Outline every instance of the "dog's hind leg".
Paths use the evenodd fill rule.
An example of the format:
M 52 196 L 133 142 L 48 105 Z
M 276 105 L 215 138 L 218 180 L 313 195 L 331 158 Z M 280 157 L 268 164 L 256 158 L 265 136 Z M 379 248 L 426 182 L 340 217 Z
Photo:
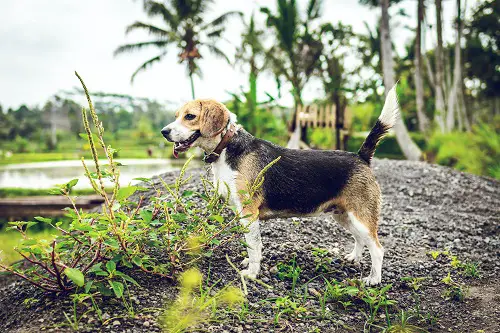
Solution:
M 354 232 L 360 240 L 364 244 L 368 247 L 371 258 L 371 271 L 368 277 L 362 278 L 366 285 L 373 285 L 381 283 L 381 274 L 384 251 L 378 239 L 377 232 L 377 223 L 373 224 L 364 223 L 359 220 L 353 212 L 348 212 L 347 215 L 350 221 L 351 228 L 356 231 Z
M 352 261 L 359 262 L 362 258 L 363 252 L 365 245 L 362 235 L 354 225 L 351 221 L 346 211 L 341 213 L 335 213 L 333 216 L 335 220 L 347 230 L 351 233 L 355 241 L 353 251 L 345 256 L 346 261 Z

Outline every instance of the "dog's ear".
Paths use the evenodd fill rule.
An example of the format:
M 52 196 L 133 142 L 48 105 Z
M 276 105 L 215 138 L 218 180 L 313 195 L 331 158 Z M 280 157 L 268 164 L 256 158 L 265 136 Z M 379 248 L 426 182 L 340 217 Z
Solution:
M 215 101 L 209 100 L 203 100 L 205 101 L 200 101 L 201 105 L 201 110 L 202 115 L 201 119 L 200 132 L 203 137 L 213 137 L 220 133 L 227 124 L 229 120 L 229 116 L 230 112 L 223 104 Z

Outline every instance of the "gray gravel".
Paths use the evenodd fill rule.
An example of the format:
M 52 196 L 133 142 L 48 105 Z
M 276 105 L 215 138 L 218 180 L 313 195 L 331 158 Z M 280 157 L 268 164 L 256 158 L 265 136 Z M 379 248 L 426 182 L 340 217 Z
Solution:
M 458 172 L 448 168 L 417 162 L 386 160 L 375 160 L 373 166 L 383 194 L 382 222 L 380 228 L 381 241 L 386 250 L 383 271 L 383 284 L 393 283 L 389 296 L 398 301 L 398 307 L 406 309 L 416 306 L 412 293 L 399 279 L 404 276 L 426 277 L 419 292 L 421 311 L 435 316 L 438 322 L 424 328 L 434 332 L 473 332 L 477 330 L 488 332 L 500 332 L 497 319 L 500 315 L 500 290 L 498 286 L 500 269 L 500 183 L 492 179 Z M 346 252 L 351 250 L 354 241 L 327 215 L 311 218 L 275 219 L 261 224 L 264 247 L 261 279 L 275 288 L 267 290 L 257 285 L 249 284 L 249 306 L 263 321 L 240 322 L 234 318 L 223 323 L 208 323 L 201 330 L 207 332 L 307 332 L 315 327 L 324 332 L 346 332 L 345 324 L 355 332 L 362 331 L 365 320 L 364 315 L 355 309 L 345 311 L 337 307 L 329 306 L 337 320 L 337 326 L 331 322 L 315 320 L 285 320 L 278 326 L 273 326 L 273 313 L 270 303 L 260 303 L 263 299 L 286 295 L 291 287 L 289 282 L 276 279 L 276 264 L 295 258 L 302 269 L 300 284 L 316 276 L 311 249 L 317 247 L 329 249 L 334 256 L 328 277 L 342 280 L 364 276 L 369 273 L 369 260 L 367 250 L 362 265 L 348 264 L 341 259 Z M 0 276 L 0 331 L 8 332 L 71 331 L 59 325 L 65 321 L 63 313 L 71 310 L 70 301 L 53 296 L 48 296 L 10 276 Z M 123 309 L 115 299 L 108 299 L 102 307 L 105 316 L 111 320 L 104 326 L 100 326 L 93 313 L 88 313 L 81 321 L 81 332 L 149 332 L 160 331 L 157 321 L 159 312 L 141 310 L 161 307 L 175 297 L 177 288 L 168 281 L 153 277 L 138 274 L 133 276 L 146 288 L 133 289 L 136 317 L 126 317 Z M 431 250 L 440 250 L 449 249 L 461 259 L 480 263 L 481 279 L 473 279 L 451 272 L 454 279 L 470 287 L 468 296 L 464 302 L 445 300 L 441 296 L 444 286 L 441 280 L 451 268 L 445 259 L 432 260 L 426 253 Z M 236 279 L 236 274 L 226 262 L 225 253 L 229 254 L 235 263 L 243 259 L 241 246 L 236 242 L 199 265 L 205 273 L 210 265 L 212 281 L 221 279 L 223 284 Z M 189 171 L 195 177 L 187 186 L 200 191 L 199 176 L 200 170 Z M 308 287 L 320 290 L 323 284 L 319 281 L 310 283 Z M 36 299 L 29 308 L 22 303 L 27 297 Z M 171 182 L 177 173 L 171 173 L 161 176 Z

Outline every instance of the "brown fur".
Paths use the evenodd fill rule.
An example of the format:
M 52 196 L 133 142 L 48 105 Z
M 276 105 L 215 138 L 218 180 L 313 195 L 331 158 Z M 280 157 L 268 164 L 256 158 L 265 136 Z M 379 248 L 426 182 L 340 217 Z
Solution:
M 229 111 L 223 104 L 211 99 L 198 99 L 187 103 L 178 110 L 174 116 L 181 121 L 183 125 L 192 130 L 199 130 L 203 137 L 214 137 L 225 127 L 229 119 Z M 186 114 L 192 114 L 196 116 L 194 119 L 190 120 L 185 119 Z

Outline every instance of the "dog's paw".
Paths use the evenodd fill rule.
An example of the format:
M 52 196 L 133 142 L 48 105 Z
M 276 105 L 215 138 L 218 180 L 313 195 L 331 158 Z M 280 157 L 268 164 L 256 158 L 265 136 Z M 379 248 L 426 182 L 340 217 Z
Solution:
M 381 277 L 373 276 L 370 275 L 370 276 L 363 278 L 362 281 L 366 286 L 372 286 L 377 285 L 381 283 Z
M 245 258 L 241 263 L 242 267 L 248 267 L 249 265 L 249 258 Z
M 247 277 L 249 277 L 255 279 L 259 273 L 260 271 L 260 264 L 258 263 L 250 263 L 248 266 L 248 268 L 243 270 L 240 272 L 242 276 Z
M 248 277 L 254 279 L 257 277 L 258 273 L 253 270 L 249 269 L 245 269 L 240 272 L 240 274 L 244 277 Z
M 362 257 L 361 256 L 357 256 L 355 252 L 354 251 L 348 254 L 344 257 L 346 261 L 353 262 L 360 262 Z

